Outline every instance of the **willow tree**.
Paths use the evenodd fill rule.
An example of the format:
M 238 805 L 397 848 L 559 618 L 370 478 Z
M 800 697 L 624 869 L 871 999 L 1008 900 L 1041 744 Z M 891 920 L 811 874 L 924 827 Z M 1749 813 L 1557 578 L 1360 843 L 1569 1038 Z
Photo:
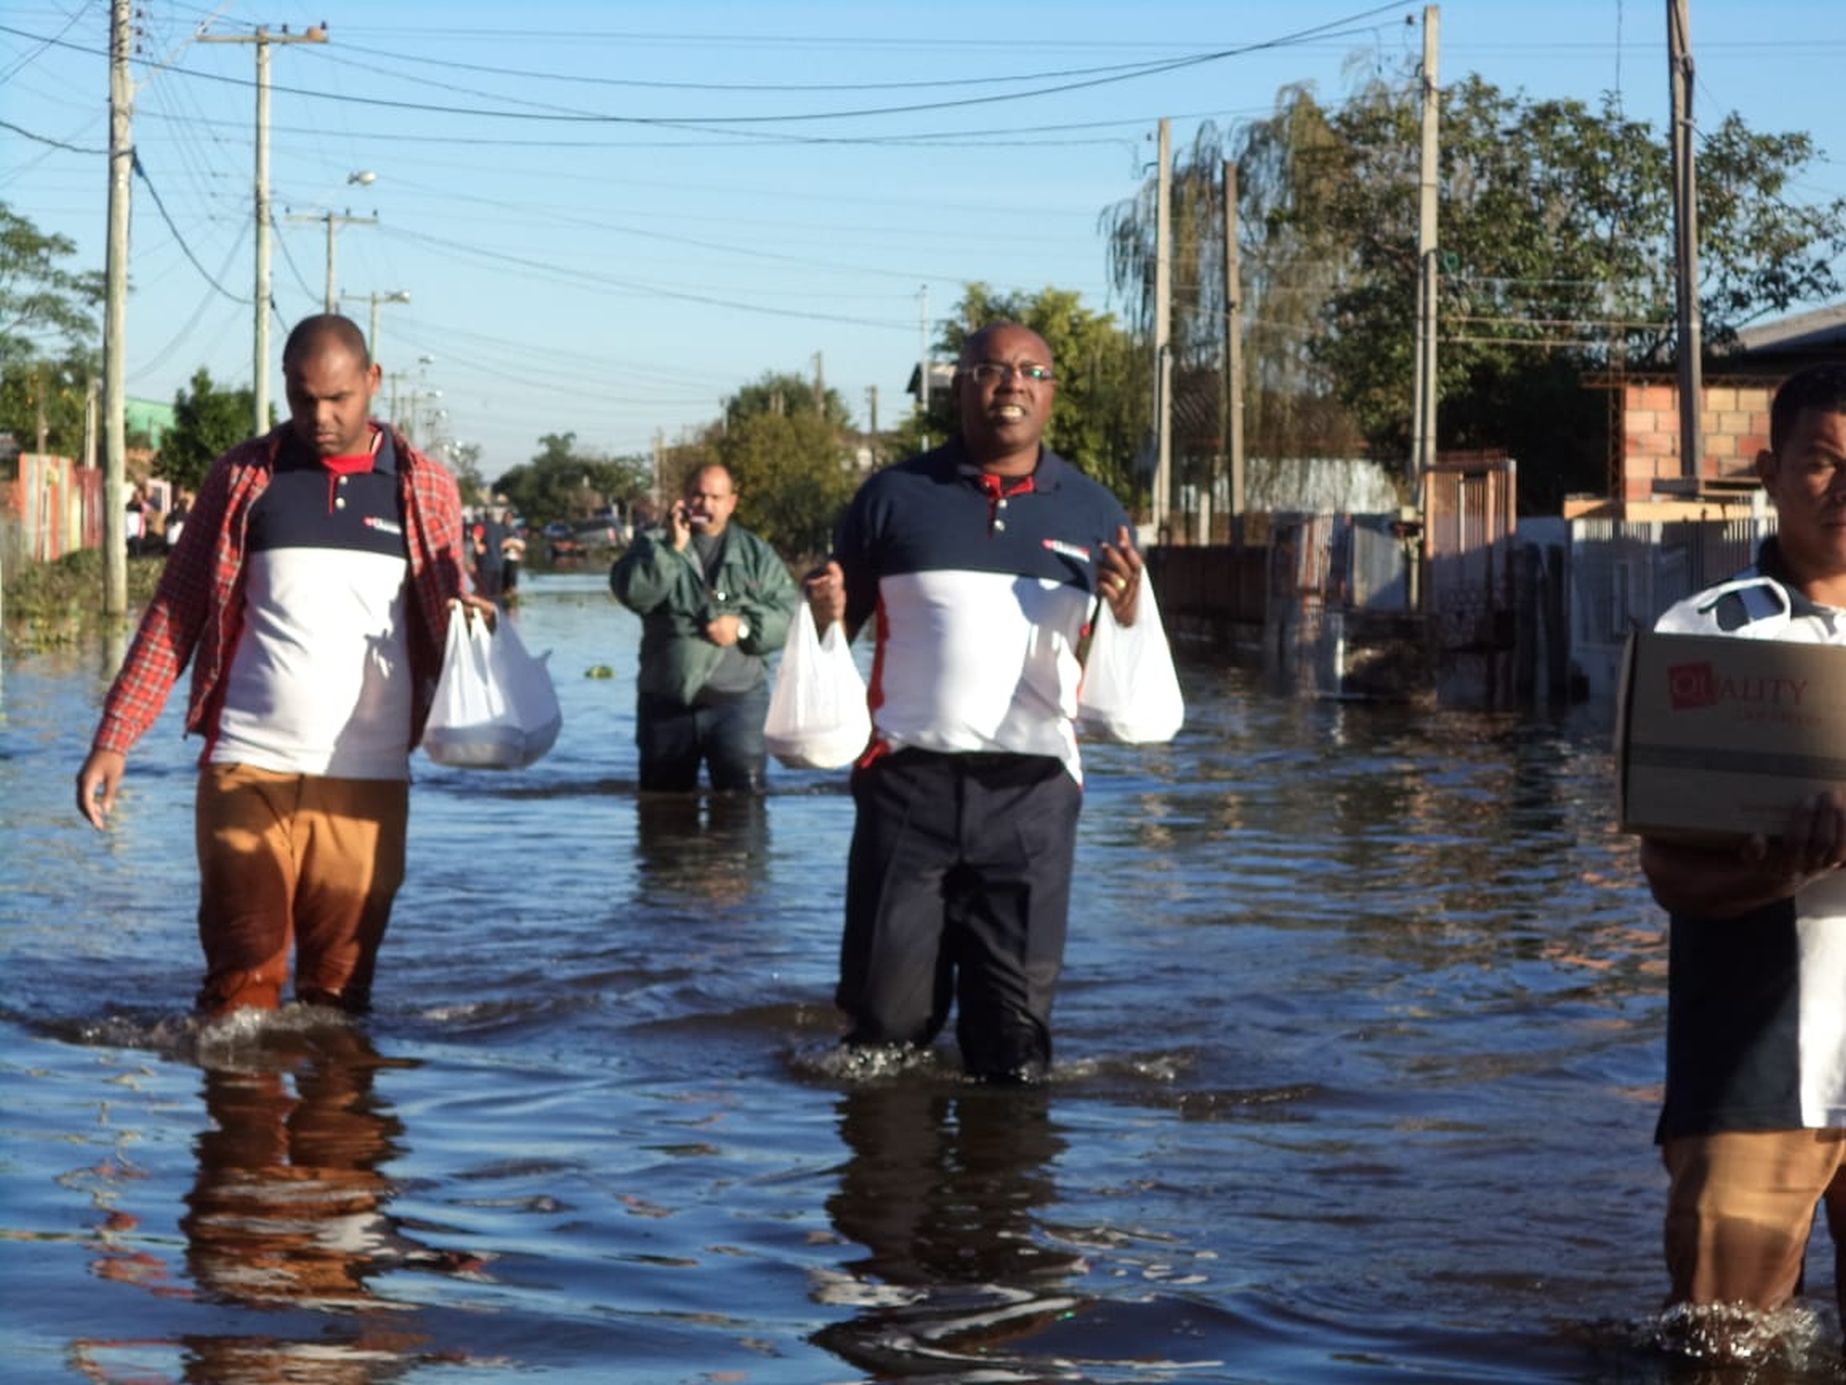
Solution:
M 1605 403 L 1583 385 L 1585 374 L 1614 367 L 1666 369 L 1674 357 L 1670 187 L 1666 141 L 1646 123 L 1626 118 L 1616 103 L 1529 99 L 1467 75 L 1443 91 L 1440 147 L 1439 448 L 1505 448 L 1519 459 L 1522 503 L 1548 511 L 1566 491 L 1602 487 L 1607 451 Z M 1408 456 L 1417 275 L 1418 83 L 1403 73 L 1366 81 L 1336 106 L 1321 106 L 1305 88 L 1286 89 L 1269 119 L 1242 128 L 1234 142 L 1207 126 L 1174 168 L 1174 341 L 1179 368 L 1222 361 L 1212 333 L 1222 325 L 1222 163 L 1228 142 L 1237 161 L 1248 369 L 1246 431 L 1254 456 L 1338 451 L 1346 427 L 1355 425 L 1372 457 L 1393 464 Z M 1800 206 L 1790 196 L 1820 156 L 1808 135 L 1752 133 L 1734 114 L 1713 126 L 1700 145 L 1701 307 L 1709 343 L 1720 346 L 1748 322 L 1841 292 L 1833 267 L 1846 247 L 1846 197 Z M 1136 198 L 1104 213 L 1113 279 L 1143 335 L 1152 332 L 1154 187 L 1151 179 Z
M 1271 116 L 1245 125 L 1234 136 L 1207 121 L 1175 159 L 1172 177 L 1172 344 L 1181 401 L 1207 414 L 1189 419 L 1194 437 L 1223 439 L 1226 304 L 1224 274 L 1224 167 L 1228 159 L 1237 167 L 1237 212 L 1244 364 L 1245 446 L 1251 456 L 1280 458 L 1354 454 L 1360 439 L 1336 395 L 1329 373 L 1312 352 L 1331 297 L 1344 281 L 1348 256 L 1305 209 L 1317 203 L 1337 151 L 1325 114 L 1307 87 L 1291 86 L 1280 92 Z M 1109 275 L 1138 338 L 1151 344 L 1154 332 L 1157 183 L 1151 178 L 1134 197 L 1105 210 L 1100 223 L 1107 239 Z

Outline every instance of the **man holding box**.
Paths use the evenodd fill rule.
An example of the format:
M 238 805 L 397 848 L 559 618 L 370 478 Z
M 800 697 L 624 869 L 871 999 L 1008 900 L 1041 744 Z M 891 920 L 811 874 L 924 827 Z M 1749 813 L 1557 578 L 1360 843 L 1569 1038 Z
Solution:
M 1824 1203 L 1839 1262 L 1838 1293 L 1846 1311 L 1846 871 L 1846 795 L 1831 789 L 1798 802 L 1780 839 L 1753 838 L 1729 850 L 1643 838 L 1640 861 L 1656 900 L 1671 915 L 1666 1094 L 1657 1134 L 1671 1181 L 1664 1239 L 1675 1304 L 1742 1304 L 1765 1312 L 1784 1306 L 1800 1287 L 1804 1254 L 1816 1208 Z M 1679 603 L 1660 618 L 1656 630 L 1846 646 L 1846 364 L 1806 368 L 1782 384 L 1772 406 L 1770 445 L 1755 466 L 1778 515 L 1778 535 L 1764 542 L 1756 564 L 1737 578 Z

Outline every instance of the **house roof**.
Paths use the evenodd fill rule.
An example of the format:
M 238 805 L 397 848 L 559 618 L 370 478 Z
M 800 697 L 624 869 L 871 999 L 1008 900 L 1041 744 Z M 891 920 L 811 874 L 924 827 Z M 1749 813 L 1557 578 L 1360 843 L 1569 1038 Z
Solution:
M 1740 330 L 1727 358 L 1750 363 L 1777 361 L 1797 361 L 1817 357 L 1846 355 L 1846 301 L 1818 308 Z

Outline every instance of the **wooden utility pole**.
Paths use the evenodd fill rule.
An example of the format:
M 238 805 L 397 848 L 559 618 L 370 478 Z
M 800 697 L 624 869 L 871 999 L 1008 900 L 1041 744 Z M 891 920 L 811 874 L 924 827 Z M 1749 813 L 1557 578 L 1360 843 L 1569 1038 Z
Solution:
M 1692 111 L 1694 68 L 1690 47 L 1688 0 L 1667 0 L 1671 100 L 1671 147 L 1678 347 L 1677 372 L 1680 436 L 1680 475 L 1686 478 L 1697 477 L 1702 454 L 1700 415 L 1702 400 L 1702 333 L 1698 295 L 1698 221 Z
M 200 35 L 197 41 L 204 43 L 254 43 L 256 54 L 256 124 L 254 190 L 255 272 L 253 334 L 253 406 L 255 435 L 265 434 L 269 426 L 269 373 L 268 316 L 271 310 L 271 270 L 268 232 L 271 220 L 268 186 L 269 84 L 269 49 L 272 44 L 327 43 L 326 28 L 314 25 L 299 35 L 290 34 L 285 25 L 279 34 L 260 27 L 250 35 Z
M 1171 497 L 1171 264 L 1171 148 L 1169 119 L 1161 118 L 1158 127 L 1154 332 L 1156 456 L 1152 503 L 1152 516 L 1157 543 L 1164 541 L 1163 528 L 1168 523 Z
M 1439 8 L 1431 4 L 1423 10 L 1423 43 L 1421 77 L 1421 139 L 1418 235 L 1418 293 L 1412 427 L 1411 492 L 1414 502 L 1420 506 L 1424 480 L 1436 460 L 1437 380 L 1437 310 L 1440 276 L 1438 243 L 1439 133 L 1438 38 Z
M 1243 367 L 1241 317 L 1241 283 L 1238 220 L 1238 187 L 1236 162 L 1228 159 L 1223 163 L 1223 295 L 1224 299 L 1226 448 L 1229 471 L 1229 508 L 1235 541 L 1242 537 L 1239 531 L 1246 506 L 1243 413 Z
M 134 157 L 132 130 L 132 87 L 128 68 L 132 45 L 131 0 L 112 0 L 110 54 L 110 128 L 105 289 L 103 421 L 104 425 L 103 530 L 105 588 L 103 609 L 108 616 L 123 616 L 127 610 L 125 490 L 125 338 L 131 180 Z

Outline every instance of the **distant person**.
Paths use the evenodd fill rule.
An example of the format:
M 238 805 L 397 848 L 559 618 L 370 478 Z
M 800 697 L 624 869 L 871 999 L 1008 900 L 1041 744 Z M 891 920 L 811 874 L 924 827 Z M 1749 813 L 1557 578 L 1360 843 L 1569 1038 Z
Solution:
M 196 831 L 201 879 L 199 921 L 206 970 L 197 1005 L 206 1016 L 278 1006 L 293 944 L 297 999 L 359 1012 L 368 1005 L 375 963 L 404 866 L 410 751 L 418 742 L 439 673 L 452 600 L 463 595 L 463 536 L 456 484 L 443 468 L 368 415 L 380 378 L 359 328 L 343 316 L 317 315 L 295 326 L 281 356 L 291 419 L 267 435 L 239 444 L 213 463 L 106 702 L 75 790 L 80 813 L 100 830 L 114 807 L 128 751 L 154 722 L 185 665 L 193 666 L 186 729 L 206 737 L 197 791 Z
M 765 657 L 782 646 L 801 595 L 782 560 L 766 542 L 730 520 L 738 502 L 730 472 L 720 465 L 702 467 L 689 478 L 682 498 L 669 511 L 665 528 L 640 533 L 611 570 L 611 586 L 616 598 L 642 618 L 636 728 L 642 791 L 693 791 L 703 761 L 713 790 L 761 793 L 765 788 L 766 755 L 763 730 L 769 695 Z
M 1766 1312 L 1786 1305 L 1798 1290 L 1817 1205 L 1824 1203 L 1839 1263 L 1835 1289 L 1846 1314 L 1846 873 L 1846 795 L 1830 790 L 1798 805 L 1780 839 L 1753 838 L 1741 848 L 1709 848 L 1644 838 L 1640 860 L 1655 899 L 1670 914 L 1666 1086 L 1657 1135 L 1670 1177 L 1664 1241 L 1673 1302 L 1692 1305 L 1744 1304 Z M 1805 369 L 1782 384 L 1771 405 L 1770 447 L 1758 455 L 1755 469 L 1777 511 L 1778 533 L 1763 542 L 1756 563 L 1738 577 L 1672 606 L 1656 625 L 1662 631 L 1846 646 L 1846 364 Z
M 485 509 L 468 523 L 470 568 L 475 593 L 485 599 L 498 602 L 504 594 L 505 584 L 504 542 L 507 536 L 507 530 L 498 510 Z
M 502 600 L 510 600 L 516 597 L 526 551 L 526 541 L 513 522 L 510 514 L 503 512 L 503 522 L 504 536 L 501 542 L 502 566 Z
M 163 536 L 165 549 L 170 553 L 177 545 L 190 512 L 190 500 L 189 493 L 183 490 L 177 490 L 173 504 L 168 514 Z
M 1035 1080 L 1051 1061 L 1050 1009 L 1063 955 L 1081 790 L 1074 718 L 1082 669 L 1077 655 L 1098 596 L 1123 626 L 1136 619 L 1141 569 L 1122 507 L 1112 494 L 1041 444 L 1056 392 L 1052 355 L 1043 338 L 1021 325 L 1001 322 L 967 338 L 952 384 L 960 431 L 946 446 L 875 474 L 860 488 L 836 536 L 833 559 L 805 584 L 817 627 L 842 619 L 854 634 L 877 613 L 871 708 L 874 741 L 851 777 L 857 817 L 849 856 L 838 1003 L 850 1022 L 848 1045 L 922 1047 L 933 1041 L 957 1001 L 957 1038 L 966 1069 L 985 1080 Z

